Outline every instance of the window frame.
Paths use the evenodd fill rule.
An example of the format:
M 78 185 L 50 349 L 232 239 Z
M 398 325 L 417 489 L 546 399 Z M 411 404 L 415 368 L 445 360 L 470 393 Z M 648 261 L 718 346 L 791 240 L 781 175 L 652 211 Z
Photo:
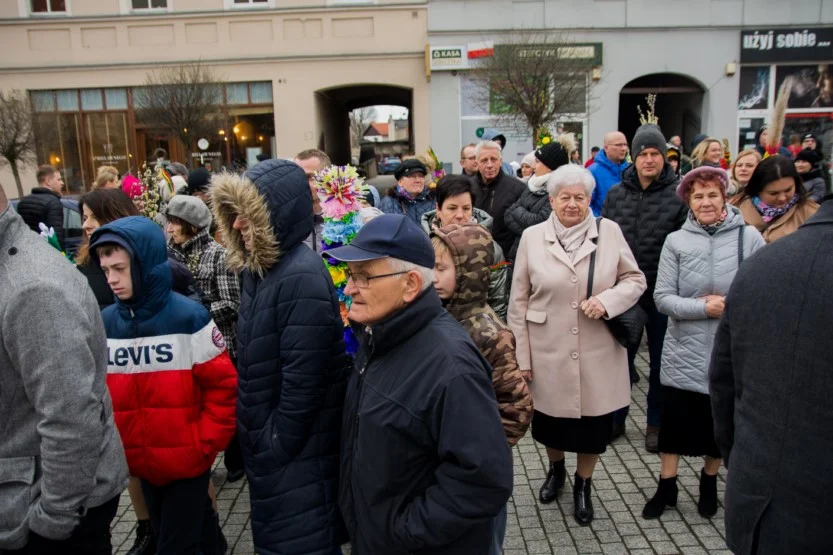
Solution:
M 56 17 L 58 18 L 72 16 L 72 0 L 64 0 L 65 4 L 65 11 L 56 11 L 54 13 L 51 9 L 51 0 L 47 0 L 48 12 L 37 12 L 33 11 L 32 0 L 18 0 L 21 15 L 22 14 L 28 14 L 29 17 L 46 18 L 52 18 Z
M 120 0 L 121 15 L 138 15 L 161 14 L 173 12 L 173 4 L 174 0 L 166 0 L 166 7 L 162 8 L 155 8 L 151 7 L 145 8 L 133 8 L 132 0 Z M 148 0 L 149 6 L 152 0 Z
M 253 0 L 247 0 L 246 4 L 239 3 L 235 3 L 235 0 L 224 0 L 224 6 L 225 10 L 248 10 L 271 9 L 275 9 L 275 0 L 267 0 L 264 2 L 253 2 Z

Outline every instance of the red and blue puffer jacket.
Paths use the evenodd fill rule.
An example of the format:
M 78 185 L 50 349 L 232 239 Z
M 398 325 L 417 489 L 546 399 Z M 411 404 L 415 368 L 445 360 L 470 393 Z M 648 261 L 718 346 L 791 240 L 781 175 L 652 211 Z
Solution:
M 133 299 L 126 302 L 118 301 L 102 312 L 108 340 L 108 366 L 107 381 L 113 402 L 116 423 L 122 438 L 131 475 L 157 485 L 200 475 L 210 468 L 218 452 L 224 449 L 235 431 L 235 409 L 237 390 L 237 373 L 226 351 L 225 340 L 203 306 L 172 291 L 164 235 L 158 225 L 146 218 L 135 216 L 121 219 L 101 227 L 91 237 L 91 245 L 115 242 L 112 233 L 130 252 L 134 292 Z M 91 246 L 94 263 L 99 262 Z

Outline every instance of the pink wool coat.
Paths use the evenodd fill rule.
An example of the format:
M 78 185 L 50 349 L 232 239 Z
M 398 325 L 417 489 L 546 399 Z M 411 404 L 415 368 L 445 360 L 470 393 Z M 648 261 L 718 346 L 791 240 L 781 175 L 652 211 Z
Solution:
M 515 262 L 508 321 L 517 341 L 517 358 L 520 369 L 533 371 L 533 379 L 530 385 L 535 409 L 550 416 L 568 418 L 604 415 L 630 404 L 630 391 L 627 352 L 613 337 L 602 320 L 590 320 L 580 309 L 581 302 L 586 299 L 590 254 L 597 249 L 594 241 L 599 235 L 595 225 L 591 227 L 573 262 L 557 240 L 552 218 L 556 217 L 554 212 L 547 221 L 529 228 L 523 233 Z M 594 281 L 593 294 L 604 306 L 608 317 L 617 316 L 636 304 L 648 285 L 618 225 L 604 218 L 601 223 Z

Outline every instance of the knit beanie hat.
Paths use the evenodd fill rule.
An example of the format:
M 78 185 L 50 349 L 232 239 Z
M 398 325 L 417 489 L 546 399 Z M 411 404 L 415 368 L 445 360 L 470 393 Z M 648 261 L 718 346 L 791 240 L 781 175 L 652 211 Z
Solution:
M 189 173 L 187 180 L 188 184 L 188 190 L 189 194 L 193 194 L 196 192 L 204 192 L 208 190 L 211 178 L 210 172 L 204 168 L 197 168 Z
M 655 124 L 644 124 L 637 129 L 632 142 L 631 154 L 634 159 L 643 151 L 648 148 L 654 148 L 660 152 L 665 160 L 666 156 L 667 142 L 659 126 Z
M 795 161 L 799 161 L 799 160 L 807 162 L 815 166 L 820 160 L 818 153 L 816 151 L 809 149 L 803 149 L 795 156 Z
M 167 206 L 166 215 L 169 217 L 173 216 L 186 222 L 201 230 L 207 227 L 211 224 L 212 218 L 210 211 L 205 203 L 201 199 L 191 196 L 179 194 L 172 197 Z
M 563 146 L 557 141 L 552 141 L 547 144 L 537 149 L 534 154 L 536 158 L 548 168 L 553 171 L 569 162 L 569 154 Z
M 521 165 L 525 165 L 524 164 L 528 166 L 533 167 L 535 162 L 535 153 L 534 151 L 524 156 L 521 162 Z

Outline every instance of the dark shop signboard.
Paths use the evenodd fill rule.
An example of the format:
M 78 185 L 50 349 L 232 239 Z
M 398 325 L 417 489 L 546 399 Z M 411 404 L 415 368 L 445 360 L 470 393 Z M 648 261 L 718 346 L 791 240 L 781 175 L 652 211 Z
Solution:
M 742 31 L 741 36 L 741 63 L 763 63 L 829 61 L 833 60 L 833 27 L 814 28 L 765 29 Z

